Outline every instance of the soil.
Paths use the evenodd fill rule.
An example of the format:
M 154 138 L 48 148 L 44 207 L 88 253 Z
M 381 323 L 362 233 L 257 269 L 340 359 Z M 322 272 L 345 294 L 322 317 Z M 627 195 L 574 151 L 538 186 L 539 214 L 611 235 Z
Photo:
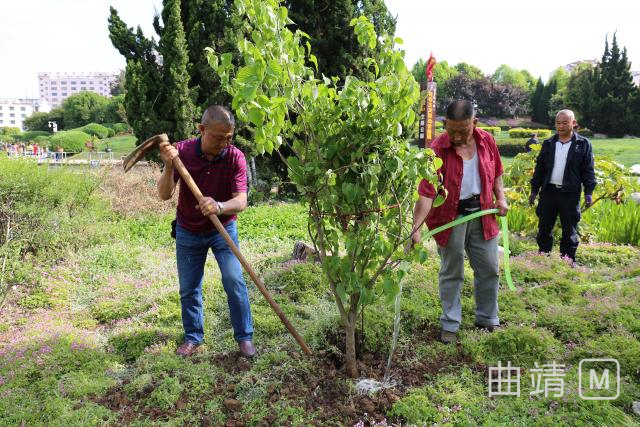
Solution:
M 426 383 L 426 378 L 434 374 L 447 372 L 466 366 L 479 371 L 486 371 L 485 367 L 475 364 L 459 350 L 454 357 L 445 357 L 434 360 L 420 360 L 410 348 L 395 352 L 391 376 L 402 381 L 396 387 L 382 390 L 373 395 L 357 395 L 350 389 L 342 362 L 334 353 L 319 351 L 313 354 L 312 372 L 291 382 L 286 382 L 279 388 L 272 384 L 268 389 L 270 405 L 280 400 L 291 401 L 298 407 L 302 401 L 310 415 L 309 425 L 326 426 L 351 426 L 360 422 L 360 425 L 400 425 L 401 419 L 387 418 L 387 414 L 394 403 L 403 397 L 410 388 L 419 387 Z M 150 385 L 134 396 L 129 395 L 123 390 L 126 383 L 110 389 L 105 395 L 95 398 L 95 402 L 106 407 L 119 414 L 118 425 L 127 425 L 140 418 L 161 421 L 170 419 L 180 410 L 184 409 L 188 403 L 185 397 L 181 397 L 172 409 L 164 410 L 143 406 L 140 401 L 153 391 L 154 386 Z M 211 393 L 218 399 L 222 395 L 227 427 L 244 426 L 251 415 L 241 414 L 242 404 L 237 398 L 234 385 L 225 383 L 221 377 Z M 388 354 L 364 351 L 358 357 L 358 368 L 361 377 L 382 381 L 386 366 Z M 230 374 L 251 370 L 251 361 L 236 352 L 225 352 L 211 355 L 202 362 L 217 364 Z M 414 339 L 421 342 L 435 342 L 439 337 L 439 329 L 427 328 L 414 332 Z M 258 426 L 273 426 L 278 416 L 275 407 L 265 418 L 258 422 Z M 329 337 L 337 347 L 344 349 L 344 337 Z M 211 419 L 203 415 L 200 425 L 213 426 Z M 213 397 L 207 394 L 200 399 L 202 406 Z M 289 353 L 293 358 L 307 357 L 293 350 Z M 279 421 L 282 426 L 290 423 Z

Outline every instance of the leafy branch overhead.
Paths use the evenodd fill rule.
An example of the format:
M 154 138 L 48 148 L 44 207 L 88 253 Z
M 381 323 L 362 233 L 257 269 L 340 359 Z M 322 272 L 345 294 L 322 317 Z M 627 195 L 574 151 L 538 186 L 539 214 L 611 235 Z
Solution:
M 309 205 L 310 236 L 320 254 L 324 272 L 328 279 L 347 333 L 347 361 L 352 356 L 355 371 L 355 348 L 354 341 L 355 319 L 360 309 L 383 296 L 391 300 L 397 294 L 403 271 L 395 268 L 405 257 L 403 246 L 409 237 L 412 207 L 417 197 L 416 190 L 419 180 L 424 177 L 437 184 L 436 171 L 441 162 L 428 150 L 422 151 L 410 144 L 407 131 L 415 123 L 416 115 L 413 109 L 419 96 L 419 86 L 404 64 L 403 52 L 394 49 L 394 44 L 402 41 L 385 35 L 377 36 L 372 23 L 364 16 L 353 19 L 351 25 L 359 43 L 375 53 L 364 61 L 363 78 L 348 76 L 342 81 L 337 77 L 327 77 L 319 71 L 309 35 L 299 30 L 291 31 L 287 9 L 274 0 L 262 1 L 240 0 L 236 3 L 247 37 L 237 41 L 242 63 L 239 67 L 233 65 L 231 52 L 216 52 L 211 48 L 207 49 L 208 60 L 232 98 L 232 106 L 239 119 L 255 126 L 254 143 L 258 152 L 272 152 L 285 143 L 294 154 L 286 159 L 290 177 Z

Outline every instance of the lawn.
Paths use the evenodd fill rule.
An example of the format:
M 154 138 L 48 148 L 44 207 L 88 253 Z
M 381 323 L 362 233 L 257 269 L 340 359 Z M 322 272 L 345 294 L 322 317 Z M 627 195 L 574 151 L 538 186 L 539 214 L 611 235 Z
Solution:
M 12 288 L 4 302 L 0 324 L 0 425 L 218 426 L 471 425 L 538 426 L 561 425 L 639 425 L 631 407 L 640 394 L 640 249 L 603 243 L 582 245 L 578 253 L 579 268 L 571 268 L 557 257 L 538 257 L 532 239 L 513 236 L 511 266 L 517 291 L 499 290 L 503 329 L 493 333 L 473 329 L 473 285 L 468 264 L 462 297 L 463 319 L 460 344 L 448 347 L 437 341 L 440 308 L 437 281 L 439 261 L 433 249 L 425 263 L 413 265 L 403 287 L 400 341 L 391 366 L 397 386 L 371 395 L 357 393 L 355 381 L 344 376 L 342 360 L 344 345 L 336 309 L 318 264 L 290 260 L 294 242 L 306 238 L 306 209 L 298 203 L 273 203 L 250 207 L 238 217 L 242 251 L 315 353 L 306 358 L 253 284 L 249 285 L 259 355 L 251 361 L 238 356 L 229 323 L 228 309 L 215 261 L 207 262 L 204 287 L 206 344 L 197 356 L 185 360 L 173 354 L 182 339 L 173 241 L 168 233 L 176 202 L 158 202 L 151 170 L 135 170 L 126 175 L 115 169 L 101 181 L 77 188 L 80 179 L 92 178 L 37 169 L 26 179 L 17 162 L 9 162 L 0 169 L 8 172 L 0 182 L 0 198 L 23 192 L 19 202 L 32 207 L 19 211 L 28 217 L 28 253 L 9 267 L 6 281 Z M 358 363 L 362 377 L 381 379 L 384 373 L 393 323 L 392 308 L 379 301 L 365 311 Z M 616 358 L 621 366 L 620 395 L 616 400 L 595 401 L 579 398 L 578 362 L 587 358 Z M 489 368 L 508 361 L 521 368 L 521 396 L 488 396 Z M 531 380 L 535 366 L 553 362 L 565 365 L 563 396 L 537 392 Z M 61 181 L 73 190 L 68 199 L 60 199 Z M 33 186 L 14 186 L 11 180 L 29 179 Z
M 593 146 L 594 155 L 599 156 L 607 156 L 622 164 L 627 168 L 635 164 L 640 164 L 640 138 L 626 138 L 624 139 L 590 139 Z M 505 167 L 510 164 L 513 158 L 509 157 L 503 156 L 502 160 Z

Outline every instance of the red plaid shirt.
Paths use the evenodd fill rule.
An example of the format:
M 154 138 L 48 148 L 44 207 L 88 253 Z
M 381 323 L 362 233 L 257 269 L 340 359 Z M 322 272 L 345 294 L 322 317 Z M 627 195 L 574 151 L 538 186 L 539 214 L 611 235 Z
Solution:
M 176 146 L 180 158 L 204 196 L 211 197 L 217 201 L 224 202 L 231 199 L 233 193 L 247 193 L 246 161 L 244 155 L 239 149 L 232 145 L 228 147 L 212 161 L 207 160 L 202 153 L 200 138 L 178 142 Z M 177 212 L 178 223 L 184 228 L 193 232 L 209 232 L 215 229 L 211 221 L 206 217 L 195 206 L 199 203 L 186 185 L 181 185 L 178 201 Z M 236 215 L 222 215 L 219 220 L 224 224 L 236 219 Z M 180 177 L 176 169 L 174 172 L 174 182 L 178 181 Z
M 457 216 L 463 171 L 463 160 L 456 152 L 450 142 L 448 134 L 444 133 L 435 139 L 430 146 L 437 156 L 441 158 L 443 163 L 439 171 L 444 176 L 443 185 L 448 191 L 448 195 L 445 201 L 441 206 L 431 209 L 425 222 L 430 230 L 455 220 Z M 494 208 L 493 186 L 495 179 L 503 174 L 503 169 L 500 156 L 494 139 L 491 134 L 475 127 L 473 133 L 476 144 L 479 161 L 479 171 L 481 182 L 480 204 L 482 210 Z M 495 215 L 486 215 L 481 218 L 485 240 L 489 240 L 497 236 L 499 229 Z M 419 183 L 418 193 L 422 196 L 433 199 L 436 195 L 434 186 L 425 180 Z M 452 229 L 448 229 L 437 234 L 434 237 L 439 246 L 447 246 Z

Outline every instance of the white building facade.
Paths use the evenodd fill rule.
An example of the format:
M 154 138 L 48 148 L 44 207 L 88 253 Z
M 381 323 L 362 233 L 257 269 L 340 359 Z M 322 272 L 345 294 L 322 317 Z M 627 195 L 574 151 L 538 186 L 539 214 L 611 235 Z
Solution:
M 24 120 L 35 112 L 46 112 L 50 111 L 49 104 L 45 101 L 37 99 L 32 99 L 0 98 L 0 127 L 17 127 L 24 131 Z
M 100 72 L 82 73 L 60 73 L 40 72 L 38 74 L 40 98 L 47 101 L 52 108 L 60 106 L 63 100 L 76 93 L 83 91 L 89 91 L 97 93 L 104 96 L 110 97 L 110 84 L 117 79 L 117 74 Z

